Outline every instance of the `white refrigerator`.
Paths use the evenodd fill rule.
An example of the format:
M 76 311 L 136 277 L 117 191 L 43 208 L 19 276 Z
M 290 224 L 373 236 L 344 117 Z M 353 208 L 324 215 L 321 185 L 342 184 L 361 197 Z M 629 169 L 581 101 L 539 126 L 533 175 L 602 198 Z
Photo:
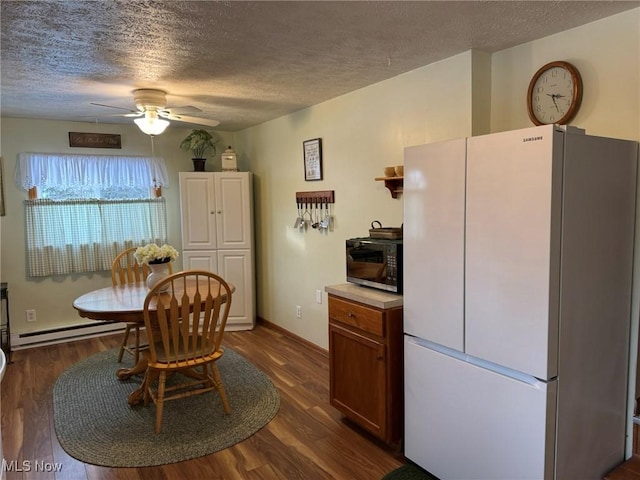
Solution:
M 405 153 L 404 200 L 405 451 L 405 456 L 442 480 L 597 480 L 623 460 L 625 448 L 630 317 L 631 313 L 638 143 L 591 136 L 578 129 L 550 125 L 406 148 Z

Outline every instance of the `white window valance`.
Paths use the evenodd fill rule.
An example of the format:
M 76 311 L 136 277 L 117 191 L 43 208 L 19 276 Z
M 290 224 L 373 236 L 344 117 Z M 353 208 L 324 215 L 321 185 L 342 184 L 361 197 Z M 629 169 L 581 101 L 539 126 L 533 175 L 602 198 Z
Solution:
M 98 155 L 30 153 L 19 153 L 15 177 L 15 183 L 26 191 L 34 187 L 42 188 L 53 187 L 64 185 L 69 187 L 78 186 L 115 187 L 124 185 L 131 187 L 147 188 L 168 186 L 168 176 L 164 159 L 159 157 L 112 156 Z

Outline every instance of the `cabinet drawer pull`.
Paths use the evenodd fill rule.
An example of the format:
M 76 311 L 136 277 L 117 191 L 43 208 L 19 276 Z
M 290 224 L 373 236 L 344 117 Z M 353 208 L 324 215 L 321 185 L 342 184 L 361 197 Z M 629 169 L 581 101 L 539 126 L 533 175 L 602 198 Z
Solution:
M 355 318 L 355 316 L 352 312 L 348 312 L 348 317 L 353 318 Z

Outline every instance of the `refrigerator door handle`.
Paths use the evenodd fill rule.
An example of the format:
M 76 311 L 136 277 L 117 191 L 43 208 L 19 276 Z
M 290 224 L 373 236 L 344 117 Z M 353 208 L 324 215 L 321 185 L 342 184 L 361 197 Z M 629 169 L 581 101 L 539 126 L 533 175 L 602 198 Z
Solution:
M 426 348 L 475 366 L 508 377 L 512 379 L 526 384 L 541 391 L 547 383 L 555 381 L 557 377 L 547 380 L 542 380 L 530 375 L 487 361 L 464 353 L 428 340 L 408 335 L 406 335 L 407 342 Z

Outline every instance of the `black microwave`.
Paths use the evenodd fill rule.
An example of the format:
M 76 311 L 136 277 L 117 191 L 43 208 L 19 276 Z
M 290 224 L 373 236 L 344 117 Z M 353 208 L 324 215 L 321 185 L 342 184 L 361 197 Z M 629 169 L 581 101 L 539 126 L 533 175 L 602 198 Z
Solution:
M 375 239 L 369 237 L 346 239 L 346 273 L 348 282 L 375 288 L 386 291 L 401 294 L 402 290 L 402 239 Z

